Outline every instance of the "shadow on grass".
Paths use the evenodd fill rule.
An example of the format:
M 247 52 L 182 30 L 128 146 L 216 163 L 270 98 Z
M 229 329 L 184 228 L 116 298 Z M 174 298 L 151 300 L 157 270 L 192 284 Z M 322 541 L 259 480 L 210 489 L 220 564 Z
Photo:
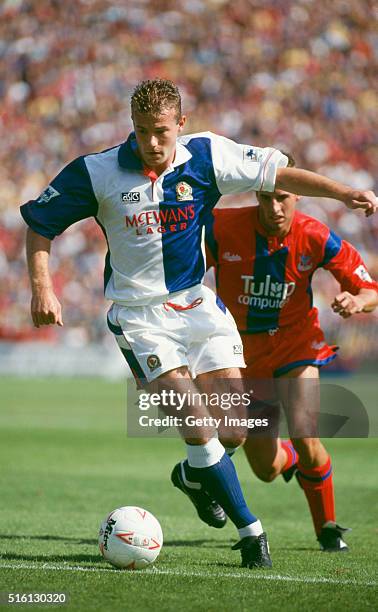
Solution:
M 15 554 L 9 553 L 0 554 L 0 559 L 32 561 L 43 561 L 47 562 L 56 561 L 75 561 L 79 562 L 86 561 L 98 563 L 102 561 L 101 557 L 89 554 L 65 555 L 35 555 Z M 7 540 L 11 541 L 22 540 L 27 541 L 32 540 L 50 542 L 64 542 L 68 544 L 81 544 L 94 546 L 98 547 L 98 542 L 94 539 L 78 538 L 44 534 L 46 535 L 42 535 L 0 534 L 0 540 Z M 193 548 L 230 549 L 232 542 L 231 540 L 226 540 L 220 541 L 215 538 L 213 539 L 183 540 L 164 540 L 164 548 Z
M 103 558 L 99 555 L 84 554 L 60 555 L 55 554 L 51 555 L 37 555 L 33 554 L 29 555 L 25 554 L 5 553 L 0 555 L 0 560 L 21 561 L 30 561 L 50 563 L 57 562 L 86 562 L 98 564 L 103 564 Z
M 230 548 L 230 543 L 225 541 L 221 542 L 214 539 L 199 539 L 197 540 L 165 540 L 163 546 L 166 547 L 200 547 L 204 545 L 208 545 L 205 547 L 218 548 Z
M 45 535 L 0 534 L 0 540 L 8 540 L 13 541 L 18 540 L 57 541 L 75 544 L 98 545 L 97 539 L 91 539 L 79 538 L 45 534 Z M 205 545 L 214 548 L 229 548 L 231 544 L 231 541 L 224 541 L 220 542 L 215 539 L 198 539 L 194 540 L 164 540 L 164 547 L 199 547 Z
M 58 541 L 74 543 L 79 544 L 84 544 L 97 545 L 97 539 L 87 539 L 71 537 L 52 535 L 31 535 L 9 534 L 0 534 L 0 540 L 27 540 L 50 541 Z
M 321 553 L 322 551 L 314 545 L 315 546 L 301 547 L 276 547 L 275 546 L 274 551 L 278 551 L 297 552 L 317 552 Z

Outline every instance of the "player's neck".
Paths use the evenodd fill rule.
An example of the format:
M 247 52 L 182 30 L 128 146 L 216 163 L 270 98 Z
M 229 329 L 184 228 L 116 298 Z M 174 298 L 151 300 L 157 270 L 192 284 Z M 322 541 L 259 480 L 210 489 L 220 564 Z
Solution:
M 150 172 L 155 174 L 157 178 L 158 177 L 168 168 L 172 165 L 175 159 L 176 155 L 176 151 L 174 151 L 170 157 L 164 162 L 161 164 L 147 164 L 145 160 L 143 158 L 138 151 L 138 156 L 141 158 L 144 165 L 144 170 L 150 171 Z
M 268 230 L 269 235 L 272 236 L 282 239 L 286 237 L 290 231 L 291 227 L 290 225 L 288 228 L 283 228 L 279 230 L 275 231 Z
M 262 227 L 266 232 L 268 236 L 275 237 L 282 239 L 286 237 L 289 233 L 291 229 L 292 225 L 292 222 L 279 228 L 275 229 L 265 223 L 263 219 L 259 218 L 259 221 Z

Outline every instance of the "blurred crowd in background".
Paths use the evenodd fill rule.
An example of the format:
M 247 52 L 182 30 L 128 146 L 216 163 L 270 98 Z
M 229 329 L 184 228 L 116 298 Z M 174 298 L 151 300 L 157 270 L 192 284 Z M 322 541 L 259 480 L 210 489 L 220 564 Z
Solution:
M 63 165 L 78 155 L 107 148 L 123 141 L 131 129 L 129 99 L 135 85 L 141 80 L 158 76 L 176 81 L 183 94 L 184 110 L 188 115 L 187 132 L 210 130 L 247 144 L 278 147 L 293 154 L 298 166 L 317 171 L 361 189 L 377 189 L 378 95 L 376 65 L 378 50 L 378 35 L 375 26 L 378 8 L 374 0 L 233 0 L 64 0 L 3 0 L 0 9 L 0 281 L 0 338 L 4 340 L 54 339 L 73 347 L 92 342 L 106 342 L 105 304 L 102 293 L 102 273 L 105 243 L 94 220 L 79 223 L 53 242 L 52 269 L 55 287 L 64 307 L 65 329 L 32 329 L 29 317 L 30 294 L 23 247 L 25 227 L 19 213 L 19 204 L 38 196 Z M 369 219 L 346 210 L 342 204 L 331 200 L 302 199 L 301 209 L 325 222 L 360 250 L 372 274 L 378 277 L 378 215 Z M 376 316 L 355 318 L 342 325 L 328 306 L 336 286 L 330 276 L 322 273 L 316 284 L 323 325 L 329 330 L 331 340 L 342 343 L 345 362 L 358 356 L 370 357 L 378 352 Z M 253 197 L 222 202 L 227 205 L 253 202 Z

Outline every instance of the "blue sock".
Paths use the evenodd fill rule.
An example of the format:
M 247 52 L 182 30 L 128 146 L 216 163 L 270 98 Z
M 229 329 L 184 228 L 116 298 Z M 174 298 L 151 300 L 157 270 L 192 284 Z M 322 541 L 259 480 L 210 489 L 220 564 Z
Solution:
M 210 467 L 198 468 L 194 468 L 190 466 L 185 461 L 185 470 L 188 480 L 201 483 L 205 491 L 216 501 L 220 504 L 230 519 L 235 525 L 239 529 L 257 521 L 257 517 L 252 514 L 249 509 L 244 498 L 234 465 L 227 453 L 224 453 L 220 460 Z
M 196 469 L 191 467 L 187 459 L 185 459 L 185 460 L 181 462 L 183 466 L 185 474 L 186 479 L 191 482 L 198 484 L 200 484 L 197 479 L 198 479 L 198 475 Z M 239 447 L 225 447 L 225 451 L 230 458 L 235 454 Z

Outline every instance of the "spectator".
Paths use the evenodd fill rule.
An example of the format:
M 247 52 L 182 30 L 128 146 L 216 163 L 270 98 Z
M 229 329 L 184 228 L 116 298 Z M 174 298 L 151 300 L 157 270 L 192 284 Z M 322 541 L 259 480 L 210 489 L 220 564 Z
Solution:
M 18 215 L 18 204 L 42 192 L 48 181 L 68 160 L 95 148 L 100 150 L 121 142 L 131 127 L 126 104 L 135 84 L 144 78 L 159 76 L 177 81 L 185 95 L 184 104 L 189 116 L 189 131 L 213 130 L 240 141 L 263 145 L 268 142 L 294 153 L 299 165 L 366 189 L 376 189 L 377 159 L 374 136 L 378 127 L 375 71 L 376 41 L 374 30 L 374 4 L 372 0 L 338 0 L 320 5 L 314 0 L 292 2 L 285 0 L 235 0 L 232 4 L 223 0 L 131 0 L 126 4 L 109 0 L 42 0 L 4 0 L 0 9 L 0 125 L 4 134 L 0 141 L 0 338 L 60 338 L 69 343 L 68 330 L 37 332 L 30 329 L 26 272 L 22 247 L 23 224 Z M 80 342 L 102 341 L 105 330 L 101 277 L 105 245 L 98 227 L 87 221 L 54 242 L 61 264 L 54 270 L 55 280 L 65 303 L 67 326 L 77 330 L 75 336 Z M 355 243 L 375 276 L 378 272 L 377 244 L 378 220 L 345 213 L 343 206 L 333 202 L 318 205 L 318 217 Z M 321 280 L 320 308 L 327 303 L 329 287 Z M 83 312 L 92 312 L 91 327 L 84 322 Z M 302 209 L 305 213 L 308 205 L 304 198 Z M 335 324 L 328 318 L 325 326 Z

